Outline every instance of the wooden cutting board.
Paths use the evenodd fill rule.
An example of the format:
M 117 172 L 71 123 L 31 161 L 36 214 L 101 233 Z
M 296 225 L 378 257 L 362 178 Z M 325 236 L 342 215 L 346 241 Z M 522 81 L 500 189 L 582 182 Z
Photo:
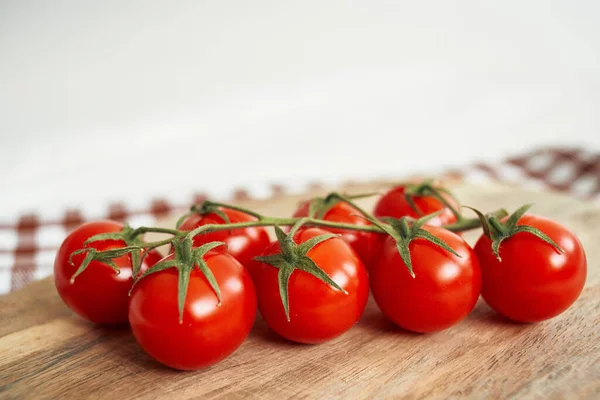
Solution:
M 363 317 L 355 327 L 337 339 L 321 345 L 298 345 L 279 338 L 259 318 L 248 340 L 231 356 L 215 366 L 196 372 L 180 372 L 164 367 L 150 359 L 138 346 L 127 328 L 105 328 L 92 325 L 72 314 L 61 302 L 50 278 L 35 283 L 22 290 L 0 298 L 0 398 L 102 398 L 113 399 L 162 397 L 171 399 L 302 398 L 336 399 L 485 397 L 494 398 L 600 398 L 600 207 L 556 194 L 530 192 L 504 185 L 473 186 L 461 184 L 454 189 L 465 204 L 488 210 L 504 206 L 511 210 L 525 203 L 536 202 L 533 211 L 552 217 L 565 224 L 578 234 L 586 249 L 589 262 L 588 280 L 580 299 L 567 312 L 552 320 L 536 324 L 516 324 L 499 317 L 480 300 L 472 314 L 459 325 L 438 333 L 425 335 L 409 333 L 393 326 L 379 311 L 371 299 Z M 248 201 L 244 204 L 270 214 L 288 215 L 301 197 L 286 196 L 262 201 Z M 345 188 L 350 192 L 378 189 L 379 184 Z M 470 232 L 466 238 L 472 242 L 476 234 Z

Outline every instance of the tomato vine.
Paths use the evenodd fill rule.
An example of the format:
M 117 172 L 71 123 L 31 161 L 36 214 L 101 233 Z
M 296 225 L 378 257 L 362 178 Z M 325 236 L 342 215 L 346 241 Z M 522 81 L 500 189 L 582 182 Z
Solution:
M 343 334 L 362 317 L 370 291 L 380 310 L 397 325 L 413 332 L 433 332 L 457 324 L 471 312 L 481 294 L 491 308 L 516 321 L 539 321 L 559 314 L 574 302 L 584 286 L 587 266 L 584 251 L 576 237 L 558 223 L 528 214 L 529 204 L 510 214 L 503 208 L 486 214 L 467 206 L 477 217 L 464 216 L 459 201 L 451 192 L 431 181 L 396 186 L 381 196 L 371 213 L 355 201 L 375 194 L 347 195 L 335 192 L 303 202 L 291 217 L 268 216 L 245 207 L 208 200 L 194 206 L 176 222 L 175 228 L 144 226 L 135 228 L 112 221 L 96 221 L 81 225 L 64 239 L 55 262 L 55 283 L 63 302 L 83 317 L 96 323 L 129 323 L 138 343 L 156 360 L 178 369 L 196 369 L 218 362 L 239 347 L 249 333 L 258 309 L 269 327 L 283 337 L 302 343 L 319 343 Z M 457 233 L 477 228 L 483 231 L 474 249 Z M 145 241 L 147 232 L 168 235 L 162 240 Z M 170 245 L 169 254 L 163 258 L 156 248 Z M 276 238 L 273 242 L 265 227 L 273 228 Z
M 204 214 L 213 212 L 221 216 L 225 223 L 221 224 L 211 224 L 200 226 L 190 231 L 160 227 L 143 226 L 135 229 L 125 226 L 122 232 L 95 235 L 87 240 L 84 244 L 110 239 L 124 239 L 128 246 L 118 249 L 99 251 L 88 247 L 73 252 L 71 256 L 85 253 L 85 259 L 72 277 L 72 281 L 85 270 L 91 261 L 100 261 L 109 265 L 118 273 L 119 269 L 111 260 L 129 253 L 133 255 L 133 285 L 140 279 L 158 270 L 169 268 L 176 268 L 180 270 L 180 287 L 183 292 L 179 294 L 180 319 L 187 286 L 185 279 L 196 264 L 213 286 L 212 273 L 202 265 L 201 258 L 208 250 L 224 244 L 216 241 L 212 246 L 203 246 L 200 253 L 191 244 L 195 236 L 212 232 L 254 227 L 276 227 L 276 232 L 280 231 L 279 227 L 284 226 L 331 228 L 343 230 L 369 232 L 390 235 L 397 241 L 399 252 L 412 275 L 411 261 L 408 252 L 408 243 L 417 237 L 429 240 L 441 247 L 447 249 L 445 245 L 429 235 L 419 227 L 436 214 L 432 214 L 415 221 L 409 218 L 397 220 L 387 218 L 377 221 L 373 215 L 356 204 L 354 200 L 375 194 L 347 196 L 334 192 L 322 198 L 313 199 L 309 217 L 277 217 L 264 215 L 247 208 L 225 203 L 207 200 L 190 208 L 190 212 L 181 217 L 175 226 L 179 226 L 184 218 L 194 213 Z M 366 219 L 373 225 L 360 225 L 322 220 L 324 212 L 338 202 L 345 202 L 353 207 Z M 176 255 L 174 260 L 161 263 L 154 268 L 139 276 L 141 262 L 148 251 L 168 244 L 172 245 Z M 457 221 L 443 227 L 449 230 L 459 232 L 480 227 L 482 222 L 480 218 L 464 218 L 454 209 L 458 216 Z M 220 211 L 221 207 L 242 212 L 257 218 L 252 221 L 233 223 Z M 147 233 L 171 234 L 171 238 L 145 243 L 140 237 Z M 410 193 L 438 193 L 430 184 L 426 183 L 412 188 Z M 506 210 L 500 209 L 489 214 L 489 218 L 496 219 L 507 215 Z M 399 228 L 406 226 L 408 230 L 409 223 L 414 224 L 412 234 Z M 218 296 L 219 290 L 215 282 L 213 288 Z M 281 235 L 281 243 L 286 243 Z M 281 271 L 289 271 L 286 267 Z M 321 276 L 322 280 L 329 278 Z

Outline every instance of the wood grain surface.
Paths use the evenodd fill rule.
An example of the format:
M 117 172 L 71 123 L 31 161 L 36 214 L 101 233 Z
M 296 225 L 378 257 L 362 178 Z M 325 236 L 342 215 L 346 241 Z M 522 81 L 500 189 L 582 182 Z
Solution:
M 503 206 L 511 210 L 524 203 L 535 202 L 534 212 L 555 218 L 576 232 L 586 248 L 589 264 L 588 280 L 580 298 L 571 309 L 554 319 L 539 324 L 516 324 L 499 317 L 480 300 L 472 314 L 460 324 L 442 332 L 425 335 L 409 333 L 393 326 L 378 310 L 371 299 L 361 321 L 343 336 L 322 345 L 298 345 L 279 338 L 258 318 L 249 339 L 231 356 L 215 366 L 196 372 L 179 372 L 162 366 L 148 357 L 138 346 L 127 328 L 106 328 L 92 325 L 72 314 L 61 302 L 50 279 L 35 283 L 22 290 L 0 298 L 0 398 L 74 398 L 129 399 L 133 398 L 206 399 L 265 399 L 306 398 L 329 399 L 436 398 L 527 398 L 550 399 L 600 398 L 600 209 L 595 205 L 554 194 L 530 192 L 506 185 L 470 186 L 463 184 L 455 188 L 463 203 L 489 210 Z M 250 201 L 245 204 L 271 214 L 287 215 L 295 206 L 300 197 L 286 196 L 264 201 Z M 346 188 L 348 192 L 377 189 L 378 185 Z M 468 233 L 467 239 L 472 241 L 476 233 Z

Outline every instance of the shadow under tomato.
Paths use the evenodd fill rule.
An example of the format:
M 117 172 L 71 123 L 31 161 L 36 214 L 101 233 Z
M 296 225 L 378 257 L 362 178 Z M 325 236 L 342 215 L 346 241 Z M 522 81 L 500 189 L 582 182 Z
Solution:
M 101 349 L 101 353 L 105 355 L 109 355 L 112 361 L 127 364 L 129 369 L 154 370 L 163 373 L 176 373 L 181 371 L 173 369 L 162 364 L 151 358 L 139 345 L 136 341 L 128 324 L 116 325 L 91 325 L 93 330 L 98 336 L 97 346 Z
M 253 338 L 257 339 L 261 341 L 266 341 L 273 345 L 288 347 L 298 347 L 311 346 L 310 344 L 298 343 L 285 338 L 276 333 L 273 329 L 270 328 L 258 313 L 252 330 L 250 334 L 249 333 L 249 338 Z
M 83 334 L 79 335 L 72 339 L 71 343 L 72 347 L 68 353 L 68 357 L 77 357 L 86 363 L 98 365 L 105 363 L 107 368 L 114 368 L 126 364 L 133 368 L 154 369 L 168 369 L 152 359 L 142 350 L 135 340 L 128 324 L 122 324 L 104 325 L 92 323 L 74 314 L 67 321 L 77 330 L 82 329 Z
M 400 327 L 382 313 L 377 306 L 374 300 L 370 297 L 367 307 L 363 315 L 355 327 L 360 327 L 365 330 L 379 334 L 385 333 L 401 335 L 408 337 L 421 337 L 423 334 L 407 330 Z
M 358 323 L 362 325 L 367 329 L 379 333 L 379 334 L 386 333 L 401 335 L 408 337 L 412 337 L 417 338 L 427 334 L 407 330 L 397 325 L 392 321 L 383 315 L 383 314 L 375 316 L 369 317 L 370 316 L 364 317 L 364 325 L 362 320 Z M 426 335 L 433 334 L 430 333 Z
M 175 376 L 181 374 L 198 374 L 209 373 L 214 368 L 220 368 L 222 361 L 210 366 L 205 367 L 195 370 L 181 370 L 170 367 L 155 360 L 146 353 L 137 342 L 135 339 L 128 326 L 119 332 L 116 340 L 110 340 L 101 345 L 106 348 L 107 354 L 111 354 L 113 358 L 117 358 L 123 362 L 128 364 L 128 369 L 134 374 L 144 371 L 150 371 L 161 376 Z M 111 329 L 99 328 L 105 330 L 108 334 L 112 334 Z
M 378 310 L 373 310 L 373 312 L 365 312 L 357 324 L 357 325 L 371 331 L 386 332 L 396 331 L 397 330 L 402 330 L 396 325 L 382 313 Z
M 510 319 L 500 314 L 495 311 L 490 307 L 480 298 L 472 312 L 466 318 L 477 322 L 509 326 L 518 326 L 529 325 L 526 323 L 518 322 Z

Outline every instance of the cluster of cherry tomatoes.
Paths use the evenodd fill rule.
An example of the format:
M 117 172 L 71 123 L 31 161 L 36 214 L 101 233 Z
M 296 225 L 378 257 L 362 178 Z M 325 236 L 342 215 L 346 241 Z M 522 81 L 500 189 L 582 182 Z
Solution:
M 314 224 L 299 225 L 286 232 L 276 226 L 277 240 L 271 240 L 266 226 L 254 226 L 209 232 L 194 236 L 191 249 L 206 249 L 200 253 L 172 247 L 169 255 L 162 257 L 154 248 L 135 258 L 132 252 L 120 253 L 109 262 L 90 256 L 86 249 L 102 252 L 129 247 L 124 240 L 112 239 L 87 241 L 94 236 L 122 232 L 123 226 L 115 221 L 99 221 L 84 224 L 69 234 L 59 249 L 54 266 L 56 288 L 65 304 L 85 319 L 100 324 L 129 323 L 136 340 L 149 355 L 160 362 L 176 369 L 193 370 L 214 364 L 234 352 L 251 332 L 257 311 L 274 332 L 292 341 L 315 344 L 337 337 L 352 327 L 364 312 L 370 290 L 381 311 L 402 329 L 423 333 L 438 331 L 455 325 L 469 314 L 480 296 L 497 312 L 515 321 L 534 322 L 554 317 L 568 308 L 578 297 L 584 286 L 587 266 L 584 251 L 578 239 L 565 227 L 549 219 L 520 212 L 499 220 L 481 215 L 484 232 L 473 248 L 459 235 L 443 228 L 460 220 L 455 199 L 444 191 L 408 193 L 409 187 L 399 186 L 380 197 L 372 216 L 348 201 L 318 199 L 301 204 L 293 217 L 308 217 L 340 224 L 316 228 Z M 233 208 L 221 207 L 210 212 L 193 213 L 184 218 L 178 229 L 185 233 L 201 226 L 235 224 L 256 221 L 256 216 Z M 199 262 L 186 263 L 191 254 L 201 254 Z M 90 264 L 73 279 L 74 274 L 84 262 Z M 139 272 L 132 264 L 141 258 Z M 381 231 L 358 229 L 379 226 Z M 227 246 L 209 245 L 224 242 Z

